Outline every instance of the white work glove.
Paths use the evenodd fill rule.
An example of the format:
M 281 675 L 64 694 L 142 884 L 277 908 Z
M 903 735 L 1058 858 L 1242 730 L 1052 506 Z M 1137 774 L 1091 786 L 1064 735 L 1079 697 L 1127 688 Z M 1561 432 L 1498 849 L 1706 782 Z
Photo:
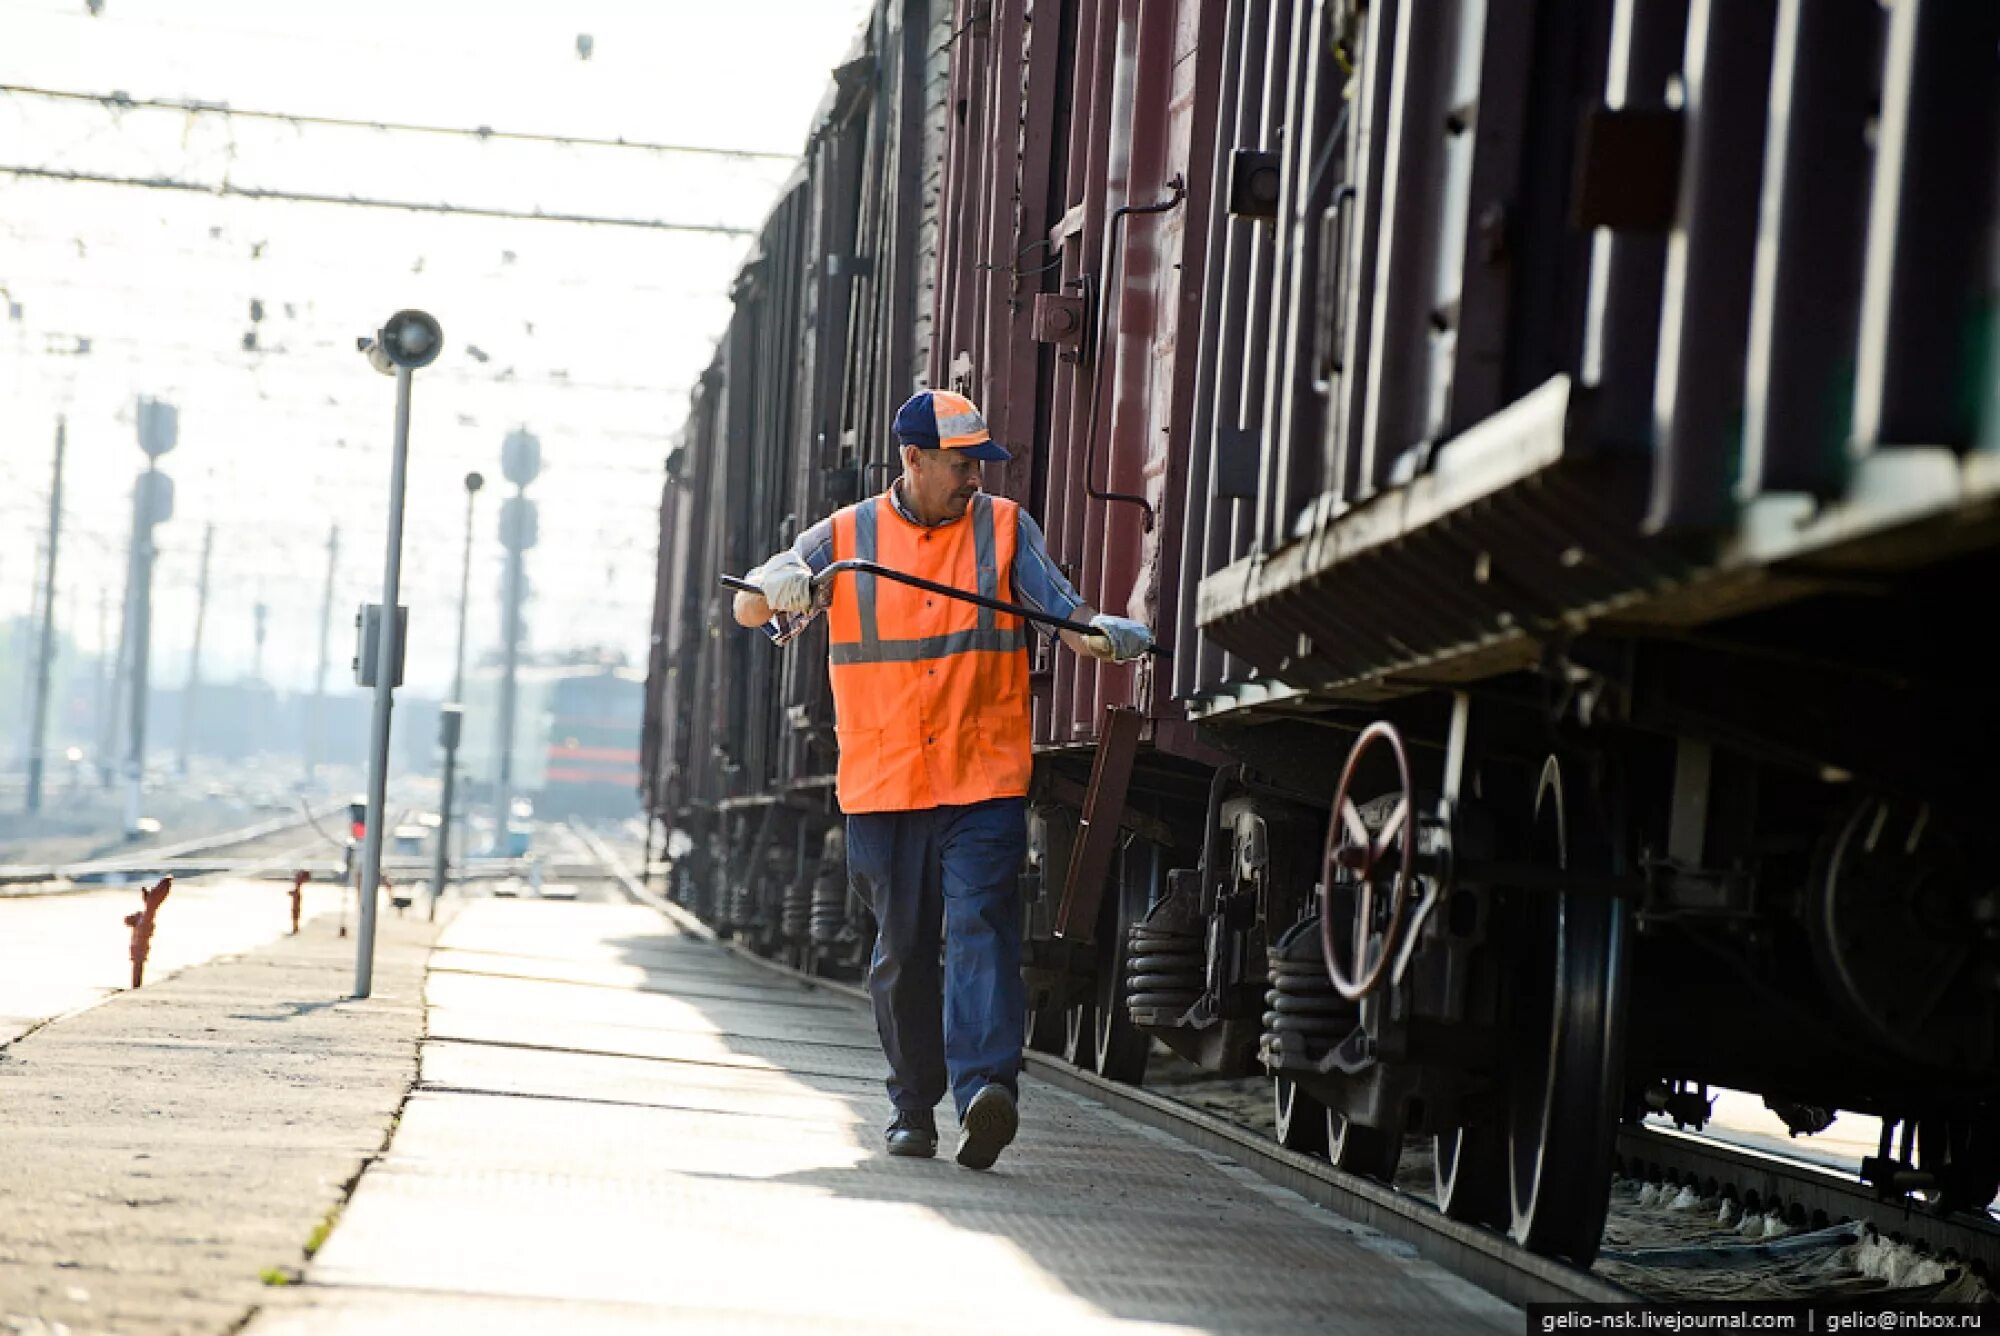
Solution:
M 1093 657 L 1112 663 L 1123 663 L 1143 655 L 1154 644 L 1152 632 L 1142 622 L 1108 614 L 1098 614 L 1092 618 L 1090 624 L 1097 635 L 1085 638 L 1085 645 L 1093 645 Z M 1098 644 L 1108 645 L 1108 652 L 1101 652 L 1094 648 Z
M 773 611 L 804 615 L 812 610 L 814 594 L 811 569 L 796 553 L 788 551 L 775 555 L 754 573 L 752 579 L 759 587 L 766 602 Z

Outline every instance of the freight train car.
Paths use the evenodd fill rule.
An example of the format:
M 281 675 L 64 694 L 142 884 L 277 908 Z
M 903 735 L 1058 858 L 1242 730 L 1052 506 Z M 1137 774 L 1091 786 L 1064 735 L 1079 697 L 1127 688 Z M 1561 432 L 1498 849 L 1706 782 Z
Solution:
M 1016 456 L 986 483 L 1029 507 L 1087 599 L 1156 626 L 1172 664 L 1109 668 L 1041 648 L 1034 668 L 1036 764 L 1025 887 L 1034 1042 L 1119 1079 L 1138 1079 L 1154 1040 L 1217 1072 L 1270 1074 L 1284 1140 L 1387 1180 L 1411 1136 L 1433 1139 L 1440 1208 L 1579 1261 L 1598 1248 L 1617 1124 L 1655 1110 L 1699 1126 L 1709 1083 L 1758 1092 L 1802 1133 L 1849 1109 L 1885 1119 L 1874 1179 L 1944 1210 L 1985 1206 L 2000 1185 L 2000 897 L 1993 889 L 1996 705 L 1982 640 L 2000 574 L 2000 7 L 1939 0 L 883 0 L 737 286 L 737 310 L 668 468 L 644 762 L 649 809 L 693 842 L 674 892 L 726 928 L 819 969 L 856 967 L 870 928 L 844 890 L 823 645 L 770 646 L 732 629 L 716 575 L 745 569 L 834 507 L 880 489 L 894 465 L 887 415 L 921 384 L 969 393 Z

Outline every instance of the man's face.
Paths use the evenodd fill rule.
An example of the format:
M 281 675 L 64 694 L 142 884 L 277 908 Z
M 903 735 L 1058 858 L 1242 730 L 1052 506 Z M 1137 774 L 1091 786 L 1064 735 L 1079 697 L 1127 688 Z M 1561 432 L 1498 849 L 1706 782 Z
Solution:
M 981 463 L 955 450 L 928 450 L 906 445 L 902 448 L 906 471 L 913 494 L 908 500 L 921 515 L 934 520 L 952 520 L 963 516 L 972 498 L 981 488 Z

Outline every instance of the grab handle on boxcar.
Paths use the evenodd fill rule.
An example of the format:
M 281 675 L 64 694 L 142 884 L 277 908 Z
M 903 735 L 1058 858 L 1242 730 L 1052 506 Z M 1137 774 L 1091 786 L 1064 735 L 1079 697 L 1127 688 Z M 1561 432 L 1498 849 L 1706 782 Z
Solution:
M 1107 304 L 1107 310 L 1099 314 L 1097 328 L 1106 332 L 1100 336 L 1101 348 L 1110 346 L 1108 335 L 1111 294 L 1117 277 L 1116 268 L 1126 221 L 1133 214 L 1149 215 L 1165 213 L 1180 205 L 1186 196 L 1185 179 L 1178 172 L 1165 183 L 1170 195 L 1152 205 L 1125 205 L 1114 211 L 1109 223 L 1110 253 L 1096 299 Z M 1152 503 L 1143 496 L 1098 489 L 1095 484 L 1095 462 L 1098 431 L 1098 405 L 1101 398 L 1100 387 L 1093 382 L 1091 389 L 1091 404 L 1086 435 L 1084 478 L 1087 493 L 1092 499 L 1136 505 L 1142 509 L 1144 532 L 1151 533 L 1156 518 Z M 1106 362 L 1100 357 L 1098 367 L 1101 372 Z

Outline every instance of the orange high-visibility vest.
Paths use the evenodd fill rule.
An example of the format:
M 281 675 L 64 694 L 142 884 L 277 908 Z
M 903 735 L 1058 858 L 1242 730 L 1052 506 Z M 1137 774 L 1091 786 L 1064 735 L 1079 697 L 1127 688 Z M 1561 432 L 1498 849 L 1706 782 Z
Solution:
M 835 701 L 838 747 L 837 794 L 846 813 L 914 810 L 1026 795 L 1032 765 L 1026 636 L 1021 619 L 871 575 L 848 572 L 836 576 L 829 614 L 829 673 Z M 964 519 L 928 529 L 902 518 L 886 494 L 840 510 L 832 519 L 834 561 L 861 558 L 934 581 L 1012 602 L 1011 572 L 1018 536 L 1017 505 L 976 493 Z

